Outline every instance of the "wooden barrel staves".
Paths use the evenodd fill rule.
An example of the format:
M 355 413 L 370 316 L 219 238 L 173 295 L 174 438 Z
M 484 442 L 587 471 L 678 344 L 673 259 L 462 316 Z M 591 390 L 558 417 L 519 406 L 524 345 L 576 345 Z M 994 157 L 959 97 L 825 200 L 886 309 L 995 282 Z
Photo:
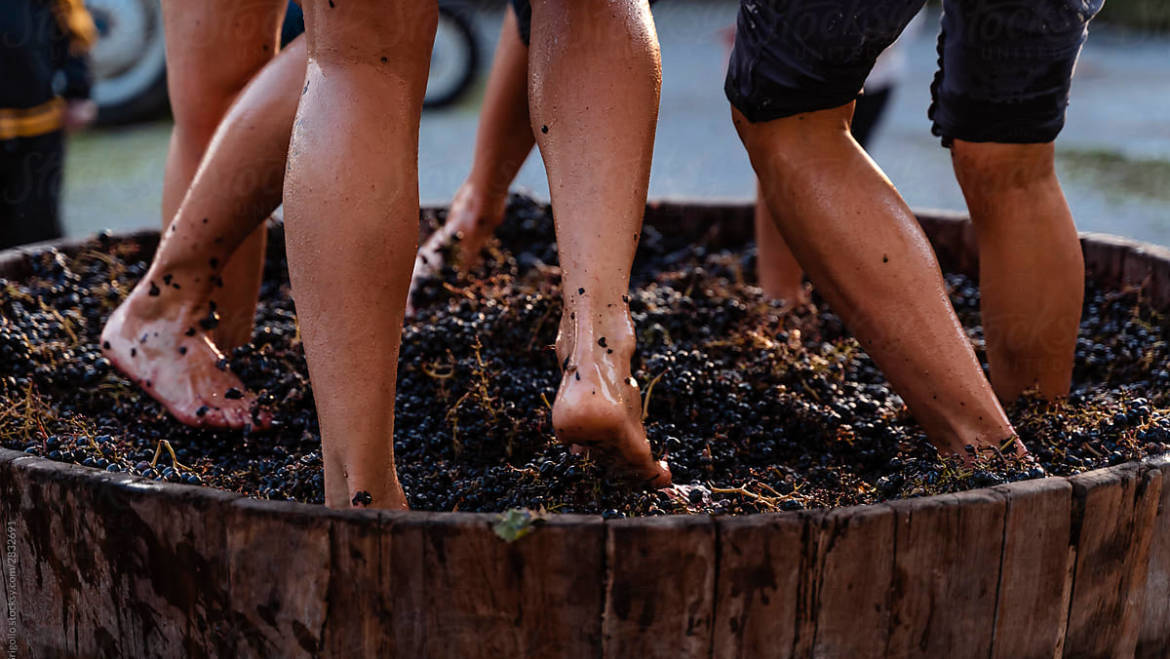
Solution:
M 492 532 L 493 514 L 338 512 L 315 506 L 254 500 L 206 488 L 160 483 L 0 450 L 0 514 L 8 545 L 1 558 L 5 617 L 0 639 L 19 656 L 656 657 L 1001 657 L 1170 657 L 1170 456 L 1101 469 L 1069 478 L 1048 478 L 965 492 L 842 509 L 728 517 L 679 516 L 606 521 L 594 516 L 550 516 L 523 538 L 508 544 Z M 1107 286 L 1144 285 L 1155 305 L 1170 309 L 1170 250 L 1105 236 L 1083 236 L 1089 274 Z M 646 220 L 662 229 L 736 243 L 750 233 L 750 206 L 658 202 L 649 206 Z M 977 266 L 972 227 L 960 217 L 927 212 L 919 216 L 945 267 L 970 273 Z M 22 255 L 0 255 L 0 277 L 24 277 Z

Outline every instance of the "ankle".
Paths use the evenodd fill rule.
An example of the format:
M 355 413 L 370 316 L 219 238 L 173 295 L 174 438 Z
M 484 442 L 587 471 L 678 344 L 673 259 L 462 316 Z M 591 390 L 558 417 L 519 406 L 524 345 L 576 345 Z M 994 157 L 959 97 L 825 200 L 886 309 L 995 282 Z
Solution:
M 989 410 L 970 419 L 964 419 L 950 424 L 951 428 L 944 438 L 931 438 L 941 451 L 962 454 L 968 453 L 968 446 L 983 449 L 1000 445 L 1008 439 L 1016 435 L 1016 431 L 1001 411 Z
M 177 309 L 194 313 L 197 307 L 204 304 L 210 289 L 209 282 L 196 280 L 196 276 L 188 276 L 183 274 L 161 273 L 152 268 L 136 286 L 126 300 L 127 309 L 132 316 L 147 319 L 154 319 L 174 316 Z
M 557 342 L 563 365 L 565 357 L 569 357 L 569 363 L 594 363 L 599 361 L 622 362 L 628 364 L 636 346 L 636 339 L 633 325 L 624 303 L 611 304 L 598 309 L 593 305 L 579 304 L 566 308 Z

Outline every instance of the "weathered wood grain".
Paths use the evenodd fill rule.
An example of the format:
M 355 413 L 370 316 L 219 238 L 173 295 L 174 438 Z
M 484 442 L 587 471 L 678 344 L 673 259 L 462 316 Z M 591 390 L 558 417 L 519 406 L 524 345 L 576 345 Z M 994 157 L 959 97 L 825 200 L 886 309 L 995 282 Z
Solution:
M 1157 245 L 1136 242 L 1128 245 L 1123 263 L 1122 279 L 1127 284 L 1133 286 L 1142 286 L 1147 300 L 1156 308 L 1165 309 L 1167 301 L 1163 296 L 1170 291 L 1167 287 L 1170 282 L 1170 249 Z
M 413 657 L 596 657 L 601 651 L 601 620 L 604 591 L 604 525 L 599 517 L 553 516 L 513 543 L 505 542 L 491 530 L 495 515 L 435 515 L 411 532 L 421 534 L 423 549 L 423 627 L 426 635 Z
M 1087 276 L 1107 287 L 1118 287 L 1124 285 L 1124 276 L 1126 255 L 1141 244 L 1127 239 L 1105 234 L 1091 233 L 1081 233 L 1081 242 Z
M 393 606 L 394 583 L 391 577 L 392 545 L 391 523 L 388 515 L 376 510 L 324 511 L 321 516 L 329 518 L 330 526 L 329 578 L 325 607 L 326 612 L 321 639 L 321 655 L 327 657 L 375 658 L 394 656 L 392 619 L 396 612 Z
M 993 659 L 1050 659 L 1057 655 L 1065 631 L 1074 555 L 1070 546 L 1072 487 L 1064 478 L 1046 478 L 993 488 L 1006 499 L 1006 515 L 1003 554 L 998 592 L 995 633 L 992 654 Z
M 114 653 L 126 656 L 212 656 L 223 647 L 223 613 L 227 603 L 226 576 L 221 511 L 236 495 L 203 488 L 159 484 L 35 458 L 19 459 L 19 470 L 3 474 L 5 521 L 12 521 L 18 548 L 18 635 L 29 654 L 87 654 Z
M 752 239 L 754 223 L 754 203 L 739 203 L 714 200 L 678 200 L 663 199 L 650 201 L 646 206 L 645 225 L 669 234 L 693 236 L 697 242 L 702 237 L 712 248 L 722 248 L 740 245 Z
M 6 653 L 15 648 L 21 630 L 16 624 L 20 606 L 18 583 L 15 578 L 22 565 L 21 556 L 15 551 L 20 534 L 16 524 L 21 500 L 15 477 L 12 472 L 12 461 L 26 457 L 22 453 L 0 448 L 0 530 L 5 536 L 4 550 L 0 555 L 0 615 L 0 649 Z M 27 653 L 28 649 L 26 645 L 23 649 Z
M 1080 474 L 1069 479 L 1074 489 L 1073 534 L 1076 546 L 1076 558 L 1064 650 L 1064 657 L 1132 657 L 1135 650 L 1142 608 L 1153 521 L 1161 495 L 1161 473 L 1128 463 L 1119 467 Z
M 791 655 L 794 642 L 798 600 L 798 581 L 805 568 L 808 514 L 783 513 L 779 514 L 720 518 L 716 520 L 719 547 L 713 656 L 721 658 L 787 657 Z
M 211 657 L 230 651 L 229 620 L 225 613 L 230 609 L 224 521 L 230 504 L 238 499 L 238 495 L 202 487 L 168 485 L 129 477 L 110 490 L 102 505 L 90 512 L 112 529 L 117 539 L 101 556 L 121 575 L 127 606 L 119 610 L 124 652 L 129 656 L 166 656 Z
M 1143 244 L 1140 248 L 1133 250 L 1126 260 L 1127 280 L 1144 282 L 1148 298 L 1152 306 L 1163 311 L 1170 309 L 1170 248 L 1157 245 Z
M 895 566 L 890 636 L 886 655 L 894 657 L 986 658 L 990 655 L 995 619 L 996 594 L 1003 542 L 1005 507 L 1002 497 L 988 491 L 973 491 L 960 494 L 899 501 L 890 504 L 896 513 Z
M 811 637 L 812 657 L 823 658 L 848 657 L 855 659 L 884 656 L 890 625 L 891 588 L 893 584 L 896 516 L 894 509 L 884 503 L 834 510 L 825 515 L 818 531 L 813 571 L 816 587 L 811 613 L 814 624 Z
M 1149 460 L 1150 467 L 1159 471 L 1162 475 L 1161 500 L 1153 527 L 1149 557 L 1141 628 L 1138 634 L 1136 656 L 1145 659 L 1164 659 L 1170 656 L 1170 456 Z
M 840 511 L 738 519 L 558 520 L 509 546 L 492 536 L 483 516 L 325 511 L 321 508 L 240 500 L 232 494 L 138 480 L 0 450 L 0 524 L 15 529 L 16 561 L 0 553 L 5 614 L 15 593 L 18 656 L 500 656 L 864 656 L 881 651 L 891 656 L 1048 656 L 1065 624 L 1064 655 L 1170 657 L 1170 488 L 1166 461 L 958 495 Z M 1108 286 L 1139 285 L 1156 308 L 1170 308 L 1170 249 L 1087 233 L 1082 237 L 1089 276 Z M 649 203 L 646 223 L 662 230 L 707 236 L 719 247 L 740 243 L 751 235 L 751 204 L 668 202 Z M 972 225 L 949 214 L 924 213 L 920 220 L 947 268 L 973 274 L 978 264 Z M 0 277 L 17 278 L 28 272 L 24 252 L 0 252 Z M 148 231 L 135 236 L 149 253 L 158 236 Z M 56 245 L 67 254 L 81 248 L 79 240 Z M 5 578 L 16 567 L 15 589 Z
M 428 584 L 429 576 L 427 572 L 425 551 L 428 527 L 434 520 L 443 517 L 440 513 L 416 512 L 388 512 L 391 533 L 390 548 L 391 614 L 392 653 L 387 656 L 419 658 L 427 657 L 427 643 L 435 634 L 427 628 Z
M 117 486 L 128 477 L 29 457 L 9 462 L 6 491 L 16 496 L 15 512 L 10 518 L 16 534 L 17 656 L 122 656 L 134 648 L 135 634 L 123 626 L 123 607 L 131 605 L 122 553 L 128 540 L 122 530 L 105 517 L 115 508 L 127 505 L 117 494 Z
M 306 657 L 319 655 L 323 647 L 323 634 L 330 583 L 331 549 L 331 520 L 319 507 L 302 504 L 242 499 L 231 504 L 227 521 L 226 538 L 231 609 L 230 645 L 238 657 Z
M 669 516 L 607 522 L 606 560 L 609 572 L 603 627 L 604 639 L 603 656 L 614 659 L 696 657 L 705 656 L 711 649 L 714 606 L 715 552 L 715 526 L 707 516 Z

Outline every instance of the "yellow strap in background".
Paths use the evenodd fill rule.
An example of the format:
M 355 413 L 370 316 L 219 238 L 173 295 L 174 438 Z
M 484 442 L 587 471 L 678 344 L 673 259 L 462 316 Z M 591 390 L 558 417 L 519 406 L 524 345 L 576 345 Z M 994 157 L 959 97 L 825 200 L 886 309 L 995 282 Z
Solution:
M 85 7 L 83 0 L 56 0 L 54 7 L 55 16 L 62 30 L 69 37 L 71 53 L 75 55 L 82 55 L 89 51 L 97 39 L 97 30 L 91 15 Z
M 48 102 L 28 109 L 8 109 L 0 108 L 0 140 L 28 137 L 34 137 L 45 134 L 61 129 L 64 124 L 65 101 L 59 97 Z

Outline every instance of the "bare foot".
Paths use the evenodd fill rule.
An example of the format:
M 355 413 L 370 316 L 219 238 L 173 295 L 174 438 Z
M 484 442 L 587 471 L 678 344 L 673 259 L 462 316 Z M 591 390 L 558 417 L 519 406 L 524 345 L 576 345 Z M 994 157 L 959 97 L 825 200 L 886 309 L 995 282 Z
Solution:
M 981 460 L 994 460 L 999 459 L 1036 461 L 1016 434 L 1000 441 L 979 437 L 972 443 L 964 445 L 961 449 L 950 445 L 947 449 L 940 449 L 940 453 L 947 453 L 961 456 L 967 464 L 973 464 Z
M 465 270 L 475 266 L 478 262 L 480 252 L 490 239 L 494 231 L 503 221 L 508 197 L 491 198 L 480 192 L 472 183 L 464 183 L 456 193 L 449 210 L 446 221 L 420 247 L 417 254 L 410 287 L 412 293 L 423 278 L 438 274 L 448 262 L 453 267 Z M 414 313 L 408 301 L 407 314 Z
M 266 427 L 271 419 L 266 413 L 253 413 L 256 401 L 255 396 L 246 392 L 241 381 L 227 369 L 225 357 L 209 337 L 218 322 L 213 303 L 200 305 L 180 301 L 164 282 L 151 280 L 149 274 L 110 317 L 101 336 L 103 353 L 120 372 L 144 389 L 182 423 L 196 427 L 241 428 L 250 424 L 256 427 Z
M 553 408 L 553 424 L 558 440 L 568 446 L 582 449 L 617 476 L 635 481 L 644 486 L 658 488 L 671 485 L 671 474 L 665 462 L 653 459 L 642 422 L 642 408 L 640 392 L 628 369 L 634 346 L 633 329 L 627 314 L 624 320 L 625 327 L 598 337 L 588 323 L 578 323 L 575 311 L 562 325 L 557 344 L 557 353 L 563 367 L 563 377 Z

